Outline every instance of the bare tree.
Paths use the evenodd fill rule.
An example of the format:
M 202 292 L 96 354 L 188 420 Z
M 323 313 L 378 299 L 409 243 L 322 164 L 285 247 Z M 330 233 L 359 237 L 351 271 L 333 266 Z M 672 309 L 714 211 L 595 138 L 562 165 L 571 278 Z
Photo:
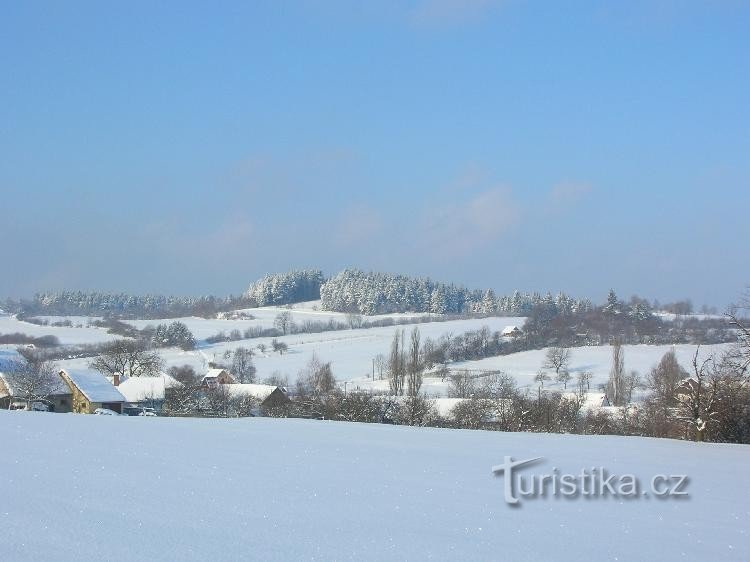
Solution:
M 374 359 L 374 363 L 378 376 L 379 380 L 382 380 L 387 367 L 387 362 L 385 356 L 382 354 L 378 354 Z
M 534 381 L 539 383 L 541 388 L 542 387 L 543 387 L 545 381 L 550 379 L 550 376 L 544 371 L 540 369 L 537 373 L 534 378 Z
M 693 375 L 678 388 L 676 396 L 680 407 L 680 418 L 688 423 L 695 429 L 695 441 L 704 441 L 706 431 L 711 420 L 717 415 L 716 402 L 719 395 L 720 381 L 717 371 L 714 356 L 710 355 L 701 362 L 699 358 L 700 345 L 696 350 L 692 361 Z
M 11 361 L 6 364 L 6 376 L 11 387 L 14 397 L 25 401 L 29 410 L 33 402 L 39 400 L 45 400 L 56 391 L 62 388 L 62 380 L 59 375 L 59 369 L 55 363 L 41 358 L 37 353 L 25 352 L 24 359 Z
M 284 375 L 278 371 L 274 371 L 270 376 L 263 380 L 263 384 L 282 387 L 289 387 L 289 382 L 288 377 Z
M 162 369 L 164 364 L 158 353 L 148 350 L 142 342 L 126 340 L 116 340 L 105 347 L 103 351 L 90 363 L 90 367 L 104 374 L 113 376 L 118 375 L 125 377 L 158 376 Z
M 573 376 L 570 373 L 567 369 L 563 369 L 558 371 L 556 377 L 556 381 L 564 383 L 564 389 L 567 389 L 567 384 Z
M 462 428 L 473 429 L 479 429 L 489 422 L 495 414 L 498 408 L 498 403 L 494 400 L 483 398 L 465 399 L 455 405 L 450 412 L 453 419 L 458 426 Z
M 253 362 L 253 352 L 249 348 L 239 347 L 234 350 L 232 357 L 231 372 L 239 383 L 254 383 L 256 375 L 256 368 Z
M 330 362 L 325 363 L 320 360 L 315 352 L 303 370 L 299 373 L 297 386 L 299 395 L 311 394 L 315 396 L 327 395 L 335 389 L 336 383 L 332 370 Z
M 414 327 L 411 333 L 408 363 L 407 364 L 408 380 L 408 387 L 407 392 L 409 397 L 414 397 L 419 394 L 423 380 L 423 365 L 420 353 L 420 335 L 418 327 Z
M 220 384 L 212 388 L 205 390 L 206 406 L 210 413 L 220 417 L 229 417 L 231 413 L 233 401 L 231 390 L 232 385 Z
M 606 391 L 611 404 L 615 406 L 623 406 L 626 402 L 626 376 L 624 368 L 624 353 L 620 341 L 615 341 L 612 346 L 612 367 L 611 365 L 609 380 L 606 387 Z
M 638 372 L 633 369 L 629 374 L 625 376 L 624 384 L 625 392 L 625 402 L 629 404 L 632 400 L 634 391 L 641 385 L 641 380 L 640 376 Z
M 681 380 L 685 379 L 689 376 L 687 371 L 679 365 L 674 350 L 669 350 L 661 359 L 658 365 L 653 368 L 647 376 L 645 382 L 646 386 L 651 392 L 651 400 L 661 408 L 666 416 L 668 409 L 677 405 L 676 392 Z
M 750 312 L 750 288 L 748 288 L 739 305 L 733 306 L 727 314 L 731 324 L 735 326 L 737 332 L 738 344 L 738 350 L 737 355 L 739 359 L 737 367 L 742 371 L 746 371 L 750 366 L 750 323 L 747 319 L 741 315 L 741 311 Z
M 570 348 L 560 347 L 552 347 L 547 350 L 544 363 L 543 368 L 553 369 L 558 380 L 561 370 L 565 370 L 569 364 L 571 356 Z
M 424 426 L 429 424 L 437 415 L 433 401 L 422 395 L 407 396 L 396 408 L 395 420 L 400 424 L 416 426 Z
M 393 338 L 388 362 L 389 380 L 391 392 L 396 396 L 403 395 L 404 391 L 405 373 L 406 369 L 402 341 L 402 333 L 397 330 L 394 334 Z
M 349 313 L 346 317 L 347 322 L 351 330 L 352 329 L 357 329 L 363 327 L 363 317 L 359 314 L 353 313 Z
M 182 366 L 174 366 L 169 368 L 168 373 L 171 377 L 183 385 L 192 386 L 197 386 L 200 382 L 200 378 L 197 374 L 192 366 L 186 364 Z
M 476 390 L 475 380 L 468 371 L 455 371 L 449 375 L 449 381 L 448 396 L 452 398 L 469 398 L 473 396 Z
M 273 351 L 280 353 L 278 354 L 282 356 L 284 352 L 288 351 L 288 345 L 284 342 L 280 342 L 279 342 L 276 338 L 272 339 L 271 344 Z
M 517 385 L 515 379 L 511 376 L 501 372 L 488 372 L 480 377 L 480 382 L 478 387 L 474 393 L 474 397 L 492 399 L 504 399 L 509 398 L 515 395 L 517 391 Z
M 582 371 L 577 374 L 577 378 L 579 386 L 579 390 L 582 392 L 590 390 L 590 385 L 593 375 L 590 371 Z
M 171 367 L 167 373 L 180 384 L 171 386 L 165 389 L 164 404 L 164 410 L 169 413 L 174 413 L 185 414 L 195 412 L 199 406 L 198 402 L 200 387 L 200 378 L 192 367 L 188 365 L 184 365 L 180 367 Z
M 287 335 L 291 327 L 292 323 L 292 314 L 288 311 L 284 311 L 277 315 L 274 321 L 274 325 L 283 335 Z

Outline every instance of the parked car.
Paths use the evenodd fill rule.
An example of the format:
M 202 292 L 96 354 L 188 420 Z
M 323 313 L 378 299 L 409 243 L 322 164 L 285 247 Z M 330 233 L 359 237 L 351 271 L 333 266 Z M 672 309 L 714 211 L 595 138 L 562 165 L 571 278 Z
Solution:
M 48 412 L 53 411 L 53 407 L 51 403 L 43 400 L 36 400 L 32 401 L 30 405 L 25 402 L 19 402 L 21 401 L 13 402 L 10 406 L 10 410 L 34 411 L 41 412 Z
M 123 414 L 129 416 L 135 416 L 156 417 L 157 415 L 153 408 L 144 407 L 138 406 L 128 406 L 123 409 Z
M 112 410 L 105 408 L 97 408 L 94 412 L 95 415 L 119 416 L 120 414 Z
M 39 400 L 31 403 L 31 411 L 49 412 L 54 410 L 54 406 L 46 401 Z

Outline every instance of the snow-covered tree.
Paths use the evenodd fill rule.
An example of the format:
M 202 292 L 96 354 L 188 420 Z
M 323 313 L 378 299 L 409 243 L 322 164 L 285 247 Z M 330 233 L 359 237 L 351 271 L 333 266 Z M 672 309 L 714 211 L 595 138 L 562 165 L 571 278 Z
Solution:
M 260 306 L 282 305 L 320 299 L 320 288 L 324 280 L 321 270 L 296 270 L 285 273 L 266 275 L 251 285 L 246 292 L 246 296 Z

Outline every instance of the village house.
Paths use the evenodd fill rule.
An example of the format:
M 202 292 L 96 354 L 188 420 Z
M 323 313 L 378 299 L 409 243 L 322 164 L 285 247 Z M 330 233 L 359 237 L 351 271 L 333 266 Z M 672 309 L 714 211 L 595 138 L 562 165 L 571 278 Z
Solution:
M 127 399 L 98 371 L 83 369 L 60 370 L 60 375 L 69 388 L 72 394 L 72 412 L 92 414 L 99 408 L 108 409 L 122 414 L 123 406 Z
M 130 405 L 146 407 L 160 410 L 163 404 L 165 397 L 166 389 L 176 386 L 182 386 L 179 382 L 168 374 L 163 373 L 158 376 L 149 377 L 145 376 L 139 377 L 129 377 L 113 379 L 112 383 L 123 396 Z
M 231 384 L 227 387 L 232 397 L 238 397 L 247 396 L 255 398 L 259 401 L 261 410 L 271 408 L 281 407 L 290 402 L 286 389 L 278 386 L 261 384 Z
M 521 336 L 523 332 L 518 326 L 513 325 L 511 326 L 507 326 L 502 330 L 501 335 L 502 337 L 515 338 Z
M 33 409 L 39 408 L 54 412 L 63 413 L 70 412 L 72 407 L 72 394 L 66 384 L 63 383 L 62 379 L 58 379 L 56 385 L 52 388 L 46 389 L 39 394 L 44 394 L 43 398 L 33 400 L 31 404 L 27 404 L 27 398 L 15 382 L 12 375 L 5 373 L 0 373 L 0 409 L 12 409 L 19 408 L 24 409 L 29 406 Z
M 201 381 L 201 387 L 208 389 L 214 389 L 220 384 L 234 384 L 238 381 L 225 369 L 211 368 L 208 371 Z

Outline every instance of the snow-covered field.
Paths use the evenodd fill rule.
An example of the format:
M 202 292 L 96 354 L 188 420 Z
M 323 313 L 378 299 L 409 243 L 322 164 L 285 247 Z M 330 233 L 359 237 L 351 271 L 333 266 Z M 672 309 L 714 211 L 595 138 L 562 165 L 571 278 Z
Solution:
M 287 335 L 276 339 L 289 345 L 289 351 L 281 355 L 270 350 L 271 338 L 257 338 L 211 344 L 200 341 L 198 350 L 189 352 L 173 349 L 161 351 L 168 365 L 188 364 L 199 370 L 205 369 L 208 362 L 221 359 L 226 351 L 241 347 L 251 347 L 256 354 L 254 360 L 260 380 L 275 373 L 288 377 L 292 384 L 299 373 L 309 361 L 315 352 L 322 361 L 331 362 L 334 374 L 340 381 L 361 378 L 372 373 L 373 359 L 379 354 L 387 355 L 395 331 L 403 329 L 409 331 L 418 325 L 423 339 L 428 337 L 436 339 L 445 334 L 457 335 L 486 326 L 493 331 L 499 331 L 510 325 L 523 325 L 525 318 L 490 317 L 486 318 L 458 320 L 373 328 L 349 329 L 318 333 Z M 198 318 L 185 318 L 179 320 L 185 323 L 199 341 L 220 331 L 243 330 L 252 326 L 271 327 L 276 316 L 287 308 L 269 308 L 247 310 L 255 316 L 255 320 L 209 320 Z M 290 310 L 295 322 L 300 322 L 309 317 L 323 321 L 331 319 L 341 322 L 346 322 L 346 314 L 326 312 L 321 313 L 311 309 L 308 302 L 308 308 Z M 129 322 L 140 328 L 150 324 L 167 323 L 173 320 L 139 320 Z M 370 320 L 385 317 L 408 318 L 415 316 L 398 314 L 366 318 Z M 72 360 L 68 366 L 79 366 L 80 360 Z M 258 350 L 259 344 L 266 347 L 265 353 Z
M 415 324 L 375 328 L 349 329 L 311 334 L 295 334 L 277 338 L 289 346 L 288 352 L 280 355 L 271 351 L 271 338 L 257 338 L 213 344 L 206 343 L 205 339 L 221 331 L 228 333 L 235 329 L 242 331 L 251 327 L 272 328 L 276 315 L 289 311 L 294 322 L 301 323 L 307 320 L 346 322 L 347 314 L 320 311 L 318 300 L 288 307 L 267 307 L 242 311 L 254 315 L 253 319 L 226 320 L 194 318 L 181 318 L 199 341 L 198 350 L 187 352 L 174 348 L 159 350 L 168 366 L 189 364 L 202 373 L 210 361 L 221 361 L 225 353 L 241 346 L 253 348 L 259 380 L 275 375 L 287 376 L 292 385 L 314 353 L 323 361 L 332 363 L 333 372 L 339 381 L 349 389 L 388 390 L 388 380 L 372 380 L 373 358 L 380 354 L 387 356 L 395 330 L 410 330 L 418 324 L 423 338 L 436 339 L 445 334 L 457 335 L 486 326 L 494 332 L 511 325 L 523 326 L 525 318 L 500 318 L 496 317 Z M 533 378 L 544 363 L 545 350 L 535 350 L 510 355 L 450 364 L 451 369 L 469 369 L 476 372 L 487 370 L 502 371 L 514 377 L 521 387 L 536 388 Z M 56 336 L 65 344 L 93 343 L 110 340 L 117 337 L 100 328 L 39 326 L 7 317 L 0 317 L 0 333 L 21 332 L 36 336 L 51 334 Z M 674 349 L 681 364 L 688 369 L 695 349 L 693 345 L 661 346 L 625 346 L 625 366 L 627 371 L 635 370 L 644 376 L 668 350 Z M 573 348 L 569 369 L 573 375 L 586 370 L 593 373 L 591 384 L 592 392 L 607 380 L 611 362 L 611 348 L 607 346 Z M 430 396 L 446 396 L 448 382 L 427 375 L 422 389 Z M 60 362 L 63 367 L 80 368 L 87 366 L 89 359 L 73 359 Z M 174 321 L 166 320 L 135 320 L 129 322 L 139 328 Z M 366 318 L 370 320 L 381 318 L 409 319 L 420 315 L 394 314 Z M 720 352 L 726 345 L 702 348 L 702 356 L 715 351 Z M 552 380 L 545 383 L 545 388 L 562 389 L 561 384 Z M 88 318 L 70 317 L 74 324 L 87 325 Z M 258 345 L 265 345 L 265 351 L 259 351 Z M 49 317 L 50 321 L 62 319 Z
M 302 420 L 255 418 L 224 420 L 84 416 L 2 411 L 0 415 L 0 474 L 3 480 L 0 514 L 3 559 L 17 562 L 47 559 L 74 561 L 83 559 L 122 560 L 407 560 L 747 560 L 750 549 L 750 489 L 744 482 L 750 447 L 636 438 L 548 435 L 430 429 Z M 647 485 L 654 474 L 689 474 L 688 499 L 534 499 L 515 509 L 503 503 L 503 478 L 492 477 L 491 466 L 501 463 L 506 454 L 520 459 L 545 456 L 538 473 L 558 470 L 576 474 L 586 467 L 601 466 L 616 474 L 634 473 Z
M 293 322 L 302 324 L 308 321 L 326 323 L 332 320 L 336 322 L 347 323 L 347 315 L 343 313 L 322 311 L 320 307 L 320 301 L 309 301 L 288 306 L 278 307 L 273 306 L 240 310 L 235 312 L 251 315 L 254 319 L 207 319 L 191 317 L 173 319 L 137 320 L 130 320 L 126 322 L 140 329 L 150 325 L 155 326 L 161 323 L 168 323 L 178 320 L 186 324 L 197 340 L 203 340 L 222 331 L 228 333 L 232 330 L 237 329 L 241 331 L 252 327 L 273 328 L 276 317 L 282 313 L 289 313 Z M 409 320 L 415 318 L 438 315 L 406 313 L 402 314 L 388 314 L 363 317 L 366 321 L 374 321 L 389 318 L 396 320 Z
M 545 362 L 546 349 L 516 353 L 474 361 L 459 362 L 449 364 L 452 370 L 466 369 L 478 373 L 482 371 L 500 371 L 513 377 L 521 388 L 537 388 L 538 384 L 533 379 Z M 635 370 L 643 377 L 656 365 L 665 353 L 673 349 L 681 365 L 689 370 L 697 346 L 691 345 L 661 346 L 635 345 L 623 345 L 626 372 Z M 576 382 L 576 374 L 585 371 L 592 372 L 591 387 L 592 392 L 607 381 L 612 360 L 612 346 L 583 347 L 571 348 L 571 359 L 568 369 L 573 376 L 568 385 L 569 390 Z M 430 396 L 444 396 L 450 383 L 426 375 L 422 389 Z M 388 390 L 388 380 L 369 381 L 365 376 L 348 380 L 348 387 L 384 391 Z M 714 352 L 719 354 L 731 344 L 715 345 L 700 348 L 700 358 L 705 357 Z M 553 379 L 545 382 L 545 388 L 563 390 L 563 384 L 554 381 L 554 371 L 545 369 Z
M 74 324 L 70 327 L 43 326 L 19 320 L 12 316 L 0 316 L 0 334 L 20 333 L 35 337 L 39 337 L 49 335 L 56 336 L 62 345 L 76 345 L 88 343 L 97 343 L 114 340 L 119 336 L 107 333 L 106 329 L 87 326 L 89 318 L 73 316 L 67 317 L 42 317 L 51 321 L 69 319 Z M 79 324 L 83 327 L 75 327 Z

